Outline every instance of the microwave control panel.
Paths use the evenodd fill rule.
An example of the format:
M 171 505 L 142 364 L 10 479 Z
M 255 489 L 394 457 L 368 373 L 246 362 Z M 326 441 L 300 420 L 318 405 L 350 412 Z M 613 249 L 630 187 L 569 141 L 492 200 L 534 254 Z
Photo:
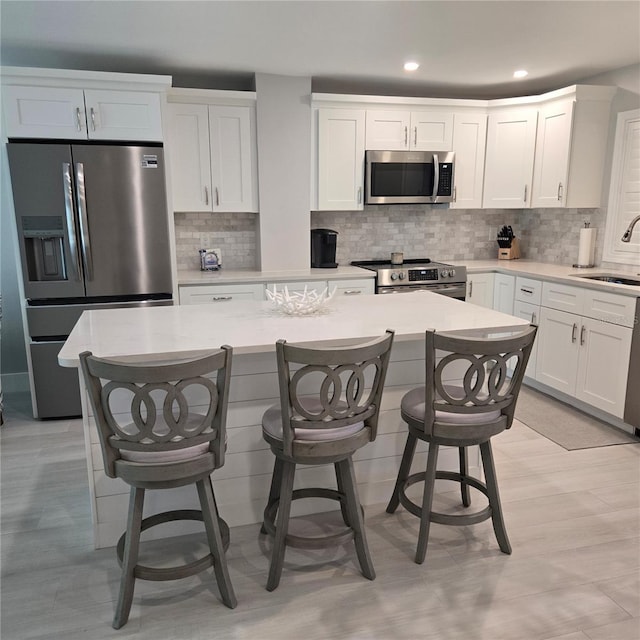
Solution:
M 452 192 L 453 170 L 453 163 L 440 163 L 439 175 L 438 194 L 440 196 L 449 196 Z

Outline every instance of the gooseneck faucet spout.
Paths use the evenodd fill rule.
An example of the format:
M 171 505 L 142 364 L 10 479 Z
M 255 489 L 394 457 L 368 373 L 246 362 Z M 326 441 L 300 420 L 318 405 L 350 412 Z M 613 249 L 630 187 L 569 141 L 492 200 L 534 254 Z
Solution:
M 636 224 L 640 219 L 640 214 L 631 221 L 628 227 L 622 236 L 621 241 L 626 243 L 630 242 L 631 235 Z

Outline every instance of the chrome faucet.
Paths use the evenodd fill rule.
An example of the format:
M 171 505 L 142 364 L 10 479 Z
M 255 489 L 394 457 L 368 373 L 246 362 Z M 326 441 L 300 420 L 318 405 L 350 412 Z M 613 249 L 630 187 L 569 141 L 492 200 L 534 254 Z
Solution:
M 640 214 L 631 221 L 628 227 L 622 236 L 621 241 L 626 243 L 630 242 L 631 235 L 634 228 L 636 224 L 640 219 Z

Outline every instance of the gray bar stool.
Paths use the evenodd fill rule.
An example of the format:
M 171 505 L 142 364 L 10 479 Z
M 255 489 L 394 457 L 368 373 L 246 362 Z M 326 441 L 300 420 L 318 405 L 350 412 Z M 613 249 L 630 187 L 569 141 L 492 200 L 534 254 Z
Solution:
M 362 509 L 358 495 L 352 457 L 354 452 L 376 438 L 380 403 L 393 340 L 393 331 L 387 331 L 386 335 L 364 344 L 346 347 L 313 349 L 287 344 L 283 339 L 276 343 L 280 396 L 280 404 L 266 410 L 262 421 L 263 435 L 276 457 L 268 503 L 265 509 L 262 533 L 269 533 L 274 539 L 267 588 L 270 592 L 278 586 L 282 572 L 286 546 L 305 548 L 324 548 L 353 540 L 363 575 L 372 581 L 376 576 L 367 545 Z M 322 497 L 339 501 L 346 528 L 336 533 L 312 538 L 287 534 L 292 500 L 309 497 Z M 338 490 L 326 488 L 293 489 L 296 464 L 313 465 L 334 464 Z
M 472 339 L 426 331 L 426 385 L 409 391 L 401 400 L 401 416 L 408 426 L 408 436 L 393 494 L 386 510 L 392 514 L 401 503 L 410 513 L 421 518 L 415 562 L 419 564 L 425 562 L 430 522 L 449 525 L 471 525 L 491 518 L 500 549 L 507 554 L 512 553 L 503 520 L 490 438 L 511 427 L 518 396 L 537 330 L 534 325 L 512 337 L 491 339 Z M 468 487 L 473 487 L 487 496 L 489 503 L 487 507 L 473 514 L 451 515 L 431 511 L 436 478 L 460 482 L 463 506 L 470 506 Z M 458 447 L 460 454 L 460 472 L 436 471 L 439 446 Z M 479 444 L 486 483 L 468 475 L 465 447 Z M 426 471 L 409 475 L 418 439 L 429 442 Z M 406 495 L 406 489 L 417 482 L 424 482 L 422 504 L 418 505 Z M 453 369 L 461 381 L 459 386 L 444 382 Z
M 225 551 L 229 543 L 229 528 L 218 514 L 210 474 L 224 464 L 226 423 L 232 352 L 231 347 L 225 346 L 206 357 L 165 364 L 125 364 L 95 357 L 89 352 L 80 353 L 81 366 L 96 421 L 106 474 L 112 478 L 119 478 L 131 486 L 127 528 L 117 545 L 117 556 L 122 569 L 120 588 L 113 624 L 117 630 L 127 622 L 132 602 L 136 577 L 147 580 L 171 580 L 192 576 L 213 565 L 223 603 L 230 608 L 235 608 L 237 602 L 227 568 Z M 196 520 L 204 522 L 210 553 L 188 564 L 164 568 L 154 568 L 138 564 L 140 532 L 156 525 L 175 520 Z M 195 483 L 202 510 L 173 510 L 142 519 L 144 497 L 146 489 L 169 489 Z M 189 407 L 188 396 L 193 398 L 197 407 Z M 207 375 L 215 372 L 217 376 L 213 379 Z

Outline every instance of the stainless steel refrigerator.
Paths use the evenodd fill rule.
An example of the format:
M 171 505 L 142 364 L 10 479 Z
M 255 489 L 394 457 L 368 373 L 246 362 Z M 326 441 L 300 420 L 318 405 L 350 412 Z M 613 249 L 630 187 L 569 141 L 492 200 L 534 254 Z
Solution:
M 81 144 L 47 142 L 9 142 L 8 153 L 26 303 L 26 314 L 30 343 L 29 353 L 32 396 L 36 417 L 47 418 L 81 415 L 78 372 L 60 367 L 57 362 L 58 352 L 83 311 L 87 309 L 172 304 L 172 290 L 163 149 L 161 145 L 137 146 L 125 144 Z

